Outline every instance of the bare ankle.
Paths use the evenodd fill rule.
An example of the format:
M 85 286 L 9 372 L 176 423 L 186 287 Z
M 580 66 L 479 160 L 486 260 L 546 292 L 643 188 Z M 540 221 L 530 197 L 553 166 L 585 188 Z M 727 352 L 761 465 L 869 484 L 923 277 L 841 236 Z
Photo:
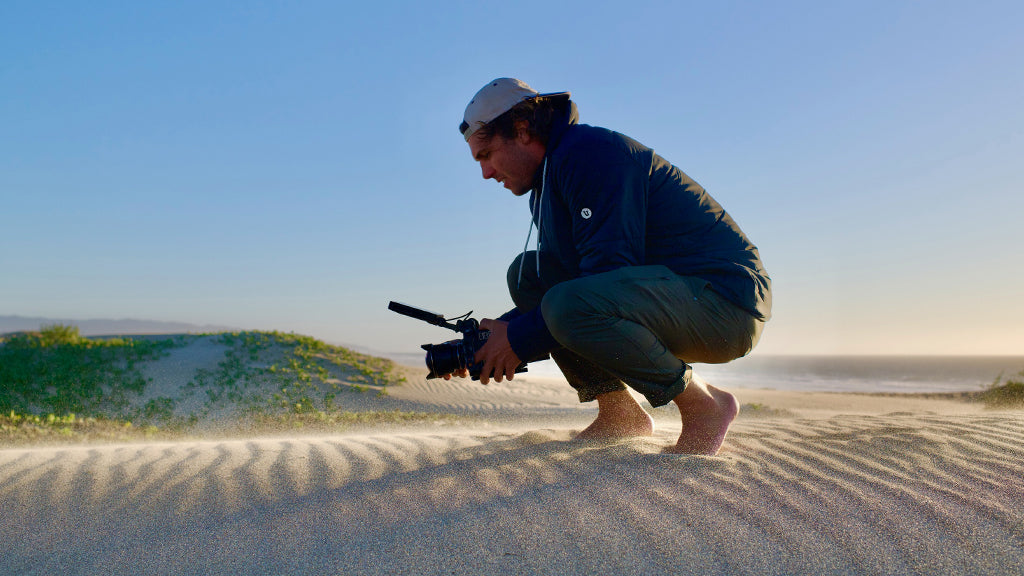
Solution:
M 598 415 L 594 422 L 577 435 L 577 439 L 610 439 L 640 436 L 649 436 L 653 434 L 653 419 L 626 390 L 602 394 L 597 397 L 599 409 Z

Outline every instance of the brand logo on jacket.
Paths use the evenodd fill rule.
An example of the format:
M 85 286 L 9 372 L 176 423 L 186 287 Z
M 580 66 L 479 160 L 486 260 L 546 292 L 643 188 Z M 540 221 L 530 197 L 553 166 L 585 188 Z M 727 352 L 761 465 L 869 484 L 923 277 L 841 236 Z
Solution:
M 588 208 L 583 208 L 580 213 L 583 218 L 586 219 L 590 219 L 592 215 L 592 211 Z

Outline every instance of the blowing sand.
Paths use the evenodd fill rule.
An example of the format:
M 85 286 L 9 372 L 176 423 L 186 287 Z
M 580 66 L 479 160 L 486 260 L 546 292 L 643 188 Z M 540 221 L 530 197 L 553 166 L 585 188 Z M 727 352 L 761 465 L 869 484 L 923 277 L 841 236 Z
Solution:
M 464 424 L 381 428 L 335 435 L 78 446 L 0 450 L 0 571 L 4 574 L 1010 574 L 1024 574 L 1024 412 L 988 412 L 973 404 L 937 398 L 734 390 L 744 407 L 718 457 L 662 455 L 680 433 L 675 408 L 654 410 L 655 437 L 610 443 L 578 443 L 572 438 L 595 414 L 590 406 L 581 407 L 564 381 L 526 376 L 485 387 L 469 381 L 428 381 L 416 376 L 392 390 L 388 403 L 401 408 L 469 415 Z

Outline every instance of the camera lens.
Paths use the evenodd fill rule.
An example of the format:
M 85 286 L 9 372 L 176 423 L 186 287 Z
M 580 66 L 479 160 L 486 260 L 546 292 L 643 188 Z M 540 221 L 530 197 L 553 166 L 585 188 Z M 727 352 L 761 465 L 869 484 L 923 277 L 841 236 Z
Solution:
M 446 374 L 452 373 L 467 366 L 463 342 L 457 340 L 435 345 L 428 344 L 421 346 L 426 352 L 425 362 L 430 372 L 426 378 L 434 378 Z

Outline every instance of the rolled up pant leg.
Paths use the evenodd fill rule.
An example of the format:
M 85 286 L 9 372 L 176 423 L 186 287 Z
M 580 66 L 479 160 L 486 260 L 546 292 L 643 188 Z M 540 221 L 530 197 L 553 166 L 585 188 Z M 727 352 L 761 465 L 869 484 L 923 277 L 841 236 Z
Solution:
M 539 274 L 537 263 L 537 252 L 529 251 L 517 258 L 508 269 L 507 279 L 509 290 L 516 307 L 522 311 L 529 311 L 541 305 L 542 300 L 550 288 L 573 277 L 562 269 L 554 259 L 548 257 L 542 251 L 539 261 Z M 625 386 L 618 376 L 612 375 L 593 362 L 584 358 L 570 350 L 563 348 L 551 352 L 551 356 L 569 383 L 577 392 L 581 402 L 593 401 L 598 395 L 608 392 L 624 390 Z
M 677 275 L 664 265 L 623 268 L 600 274 L 567 280 L 550 287 L 543 295 L 541 310 L 548 328 L 559 343 L 584 361 L 621 380 L 645 396 L 654 407 L 664 405 L 681 393 L 691 379 L 691 371 L 687 362 L 723 363 L 745 355 L 755 346 L 764 324 L 713 291 L 707 280 Z

